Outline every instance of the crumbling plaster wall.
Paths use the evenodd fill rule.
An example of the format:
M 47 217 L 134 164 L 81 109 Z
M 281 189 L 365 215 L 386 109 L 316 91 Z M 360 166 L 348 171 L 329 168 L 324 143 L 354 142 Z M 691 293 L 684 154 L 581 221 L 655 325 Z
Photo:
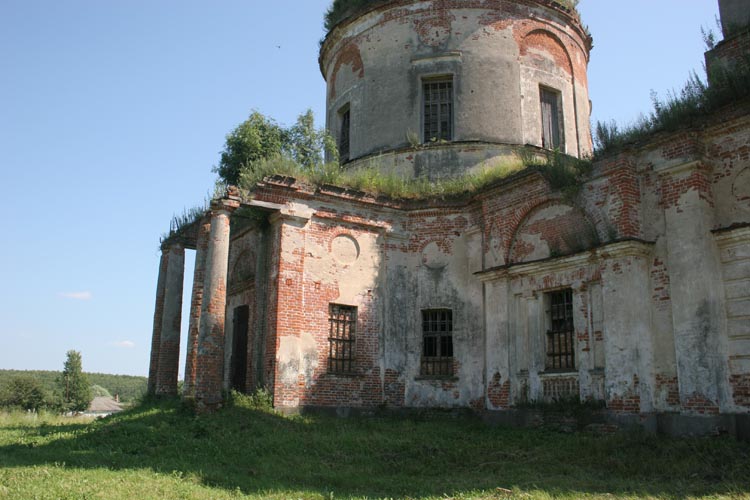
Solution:
M 608 230 L 600 211 L 614 209 L 612 219 L 623 223 L 623 229 L 630 230 L 630 217 L 623 217 L 622 203 L 585 203 L 593 194 L 606 200 L 608 196 L 599 192 L 607 184 L 594 181 L 595 186 L 584 186 L 574 204 L 552 192 L 542 176 L 536 174 L 516 179 L 516 183 L 483 195 L 485 236 L 485 259 L 489 270 L 481 275 L 485 282 L 487 339 L 487 407 L 500 409 L 527 401 L 539 401 L 572 396 L 623 402 L 614 404 L 626 411 L 639 411 L 641 394 L 647 387 L 640 385 L 638 374 L 647 366 L 648 360 L 638 352 L 650 353 L 650 316 L 642 311 L 650 307 L 644 300 L 649 283 L 646 256 L 650 251 L 650 245 L 606 245 L 617 227 Z M 576 345 L 575 352 L 575 371 L 555 374 L 545 369 L 546 333 L 548 326 L 548 292 L 572 288 Z
M 641 377 L 641 385 L 646 375 L 652 381 L 654 410 L 679 410 L 690 413 L 711 414 L 722 412 L 747 411 L 747 401 L 737 404 L 747 392 L 747 347 L 744 342 L 744 333 L 734 327 L 747 322 L 750 311 L 742 291 L 745 282 L 744 259 L 736 257 L 746 243 L 727 232 L 733 250 L 724 250 L 715 230 L 747 224 L 750 218 L 742 206 L 749 188 L 742 186 L 744 170 L 748 167 L 750 139 L 747 114 L 725 112 L 722 117 L 699 131 L 687 131 L 665 134 L 645 145 L 597 166 L 604 172 L 612 170 L 617 164 L 626 165 L 635 173 L 638 186 L 638 197 L 635 237 L 654 243 L 650 266 L 652 363 Z M 587 197 L 591 211 L 606 206 L 596 194 L 597 188 L 590 185 Z M 614 224 L 613 235 L 622 235 L 622 224 Z M 602 181 L 613 177 L 602 174 Z
M 554 192 L 541 174 L 528 169 L 468 200 L 417 207 L 384 204 L 345 192 L 312 196 L 284 187 L 268 199 L 285 200 L 285 209 L 276 217 L 278 285 L 276 398 L 278 405 L 391 406 L 464 406 L 495 409 L 572 394 L 607 401 L 608 409 L 625 413 L 676 411 L 696 415 L 750 410 L 750 342 L 746 326 L 750 311 L 750 261 L 747 199 L 742 174 L 749 166 L 750 128 L 745 117 L 737 116 L 694 132 L 678 132 L 656 137 L 649 143 L 596 163 L 592 178 L 571 199 Z M 576 367 L 574 373 L 545 372 L 545 334 L 547 327 L 547 292 L 567 288 L 573 289 Z M 360 316 L 357 378 L 326 375 L 328 306 L 331 302 L 357 305 Z M 454 315 L 454 377 L 437 378 L 420 377 L 422 309 L 450 308 Z M 335 257 L 335 248 L 357 257 L 356 264 L 344 264 Z
M 472 274 L 481 269 L 482 232 L 472 228 L 469 216 L 462 210 L 416 211 L 408 215 L 366 207 L 353 203 L 290 200 L 285 211 L 277 217 L 279 244 L 276 333 L 275 404 L 279 406 L 373 406 L 383 404 L 394 406 L 482 406 L 483 389 L 484 349 L 481 284 Z M 422 345 L 421 309 L 450 308 L 454 315 L 455 377 L 439 378 L 420 376 Z M 358 324 L 354 373 L 333 374 L 328 371 L 329 331 L 328 311 L 330 303 L 357 306 Z
M 546 398 L 543 352 L 544 291 L 570 286 L 574 293 L 579 388 L 581 397 L 600 394 L 599 378 L 604 367 L 603 393 L 610 409 L 625 412 L 676 411 L 699 414 L 748 411 L 748 347 L 746 326 L 750 313 L 747 287 L 750 264 L 743 227 L 748 221 L 747 211 L 741 206 L 748 198 L 743 175 L 748 163 L 748 118 L 735 116 L 697 132 L 679 132 L 655 138 L 651 143 L 595 164 L 593 179 L 583 186 L 576 200 L 595 227 L 603 249 L 586 265 L 574 272 L 559 270 L 566 257 L 533 264 L 527 272 L 523 263 L 486 280 L 488 337 L 488 380 L 511 380 L 508 400 L 488 401 L 488 407 L 501 407 L 528 399 Z M 525 200 L 514 199 L 509 185 L 504 192 L 486 195 L 486 262 L 500 266 L 519 261 L 513 257 L 521 241 L 525 260 L 535 261 L 549 256 L 549 242 L 556 239 L 553 211 L 540 212 L 523 222 L 533 203 L 556 203 L 529 182 L 524 187 Z M 627 240 L 646 242 L 637 253 L 623 257 L 608 254 L 611 244 Z M 534 217 L 551 222 L 539 232 L 525 234 L 524 229 Z M 518 273 L 530 272 L 534 277 L 513 278 Z M 717 228 L 739 228 L 716 234 Z
M 280 304 L 277 323 L 276 383 L 275 390 L 277 406 L 309 406 L 373 406 L 381 403 L 383 382 L 381 366 L 382 350 L 382 284 L 385 267 L 383 252 L 385 228 L 373 224 L 369 220 L 341 214 L 340 207 L 316 204 L 312 206 L 299 204 L 292 210 L 298 215 L 293 217 L 282 215 L 279 220 L 280 230 L 280 246 L 278 298 Z M 329 345 L 329 307 L 332 303 L 357 307 L 357 318 L 355 367 L 353 373 L 330 373 L 328 367 Z
M 406 317 L 403 326 L 406 339 L 406 364 L 404 371 L 406 383 L 405 405 L 410 406 L 478 406 L 483 407 L 484 333 L 481 284 L 472 274 L 481 269 L 481 232 L 471 224 L 471 216 L 465 209 L 414 211 L 409 218 L 409 252 L 412 256 L 409 271 L 416 286 L 412 300 L 403 306 Z M 453 319 L 453 345 L 454 361 L 452 377 L 425 376 L 420 373 L 422 352 L 422 311 L 427 309 L 451 309 Z

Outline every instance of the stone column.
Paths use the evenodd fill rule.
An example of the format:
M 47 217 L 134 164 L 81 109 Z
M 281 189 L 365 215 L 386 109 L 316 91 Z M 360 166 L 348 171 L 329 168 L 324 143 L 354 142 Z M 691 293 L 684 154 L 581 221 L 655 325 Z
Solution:
M 179 352 L 184 272 L 184 264 L 185 250 L 181 244 L 173 244 L 166 249 L 167 257 L 167 270 L 164 289 L 162 322 L 160 340 L 156 389 L 155 394 L 161 396 L 173 396 L 177 394 L 177 387 L 179 364 Z
M 163 250 L 161 255 L 157 285 L 152 338 L 148 384 L 148 393 L 152 395 L 156 393 L 157 378 L 161 341 L 161 336 L 162 322 L 164 303 L 164 296 L 166 279 L 168 258 L 168 254 Z
M 196 242 L 196 252 L 192 294 L 188 336 L 186 362 L 184 378 L 183 396 L 190 398 L 194 396 L 196 378 L 198 341 L 204 288 L 206 258 L 211 225 L 210 218 L 206 217 L 200 222 Z
M 212 201 L 211 212 L 210 233 L 206 258 L 203 294 L 196 361 L 197 367 L 194 393 L 199 409 L 210 409 L 220 404 L 222 400 L 222 388 L 224 365 L 226 292 L 230 235 L 230 213 L 239 206 L 239 201 L 231 198 Z

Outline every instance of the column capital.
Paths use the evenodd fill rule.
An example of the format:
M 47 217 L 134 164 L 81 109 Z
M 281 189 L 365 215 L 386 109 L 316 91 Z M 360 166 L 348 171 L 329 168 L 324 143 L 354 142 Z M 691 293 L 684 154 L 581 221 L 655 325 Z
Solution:
M 216 199 L 211 201 L 210 207 L 212 215 L 217 214 L 223 212 L 228 215 L 230 214 L 240 206 L 240 201 L 237 199 L 227 197 L 227 198 Z
M 166 254 L 174 250 L 180 251 L 185 249 L 185 245 L 183 241 L 179 239 L 176 239 L 165 242 L 161 249 L 162 253 Z

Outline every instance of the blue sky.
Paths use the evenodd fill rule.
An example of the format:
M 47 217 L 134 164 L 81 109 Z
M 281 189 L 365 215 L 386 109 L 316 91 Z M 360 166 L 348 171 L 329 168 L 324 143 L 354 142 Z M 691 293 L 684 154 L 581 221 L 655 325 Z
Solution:
M 323 35 L 322 16 L 330 0 L 224 0 L 213 2 L 190 0 L 1 0 L 0 5 L 0 192 L 8 211 L 0 224 L 0 343 L 0 369 L 61 369 L 68 349 L 81 350 L 86 371 L 147 375 L 158 259 L 158 241 L 173 214 L 201 202 L 213 188 L 215 166 L 226 134 L 255 109 L 287 125 L 309 107 L 323 124 L 325 89 L 317 64 L 318 42 Z M 650 109 L 649 93 L 678 89 L 693 69 L 701 70 L 704 50 L 700 26 L 716 30 L 717 0 L 582 0 L 579 8 L 595 39 L 588 79 L 594 119 L 627 123 Z M 190 289 L 193 257 L 189 251 L 186 266 L 186 291 Z

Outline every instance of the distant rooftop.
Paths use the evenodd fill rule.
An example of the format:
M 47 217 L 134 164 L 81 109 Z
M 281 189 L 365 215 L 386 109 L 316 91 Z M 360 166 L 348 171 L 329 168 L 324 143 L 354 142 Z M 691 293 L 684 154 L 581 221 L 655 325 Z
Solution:
M 112 397 L 100 396 L 94 398 L 88 408 L 86 413 L 112 413 L 122 411 L 123 409 L 120 403 L 116 402 Z

